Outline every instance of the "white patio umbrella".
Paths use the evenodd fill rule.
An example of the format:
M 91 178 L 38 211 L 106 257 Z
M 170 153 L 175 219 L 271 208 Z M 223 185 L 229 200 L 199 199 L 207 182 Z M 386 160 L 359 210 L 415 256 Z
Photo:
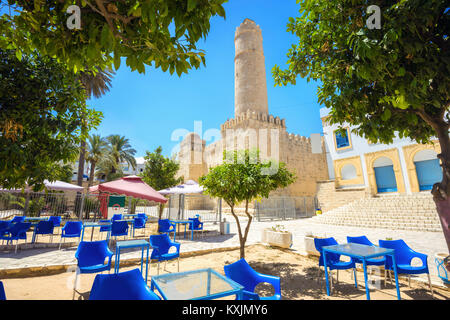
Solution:
M 44 184 L 45 186 L 48 190 L 65 191 L 83 191 L 84 189 L 83 187 L 75 185 L 65 182 L 57 180 L 52 182 L 48 181 L 49 180 L 44 180 Z M 23 190 L 21 189 L 4 189 L 0 188 L 0 191 L 7 192 L 19 192 Z M 28 186 L 25 189 L 27 192 L 31 190 Z
M 188 180 L 186 183 L 176 186 L 158 191 L 159 193 L 164 194 L 198 194 L 203 193 L 203 187 L 201 186 L 196 182 L 192 180 Z

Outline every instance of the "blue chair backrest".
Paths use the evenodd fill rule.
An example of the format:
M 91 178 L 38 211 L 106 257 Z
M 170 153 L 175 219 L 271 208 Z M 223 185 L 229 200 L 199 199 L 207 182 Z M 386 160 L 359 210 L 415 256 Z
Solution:
M 134 219 L 133 223 L 135 228 L 140 228 L 145 227 L 145 220 L 142 218 L 141 218 L 138 217 Z
M 50 216 L 48 220 L 48 221 L 52 221 L 54 226 L 57 227 L 59 227 L 61 223 L 61 216 Z
M 88 242 L 84 241 L 80 242 L 75 255 L 78 261 L 78 266 L 83 267 L 104 264 L 105 258 L 112 254 L 108 247 L 106 239 L 101 241 L 96 241 Z
M 144 213 L 138 213 L 137 216 L 139 218 L 143 218 L 146 222 L 148 218 L 146 214 Z
M 394 253 L 396 262 L 398 264 L 410 264 L 410 263 L 412 259 L 413 253 L 411 249 L 403 240 L 399 239 L 400 240 L 379 240 L 379 243 L 380 247 L 391 249 L 394 249 Z M 388 267 L 392 266 L 392 260 L 390 256 L 386 256 L 386 264 Z
M 6 296 L 4 288 L 2 281 L 0 281 L 0 301 L 2 301 L 6 300 Z
M 336 240 L 332 237 L 328 238 L 314 238 L 314 241 L 316 249 L 320 254 L 319 261 L 319 265 L 323 265 L 323 258 L 322 247 L 327 246 L 336 245 L 338 244 Z M 327 261 L 336 262 L 340 261 L 340 255 L 338 254 L 331 253 L 327 253 Z
M 149 289 L 144 280 L 139 269 L 134 269 L 129 271 L 113 274 L 99 274 L 96 276 L 90 292 L 89 300 L 160 300 L 160 298 L 153 292 Z
M 74 235 L 81 234 L 82 228 L 83 226 L 81 221 L 67 221 L 63 228 L 64 229 L 64 233 L 68 235 Z
M 161 232 L 165 232 L 169 230 L 170 230 L 171 225 L 169 221 L 169 219 L 160 219 L 158 222 L 159 227 L 159 231 Z
M 111 229 L 111 225 L 107 225 L 105 226 L 101 226 L 100 228 L 100 232 L 104 232 L 112 230 Z M 105 222 L 103 223 L 107 222 L 111 222 L 112 221 L 105 219 L 99 220 L 100 223 Z
M 111 235 L 113 236 L 116 235 L 120 235 L 128 232 L 128 225 L 127 221 L 123 220 L 112 221 L 111 231 Z
M 229 278 L 244 286 L 244 290 L 248 291 L 253 292 L 256 286 L 260 282 L 255 278 L 257 278 L 257 274 L 255 270 L 250 267 L 251 266 L 243 258 L 229 265 L 224 266 L 225 275 Z
M 39 223 L 37 224 L 35 233 L 38 234 L 53 234 L 54 226 L 53 221 L 39 221 Z
M 163 254 L 168 252 L 171 246 L 171 242 L 169 236 L 166 234 L 163 234 L 159 235 L 151 235 L 149 239 L 150 245 L 151 247 L 157 246 L 159 249 L 159 254 Z
M 354 237 L 347 236 L 347 242 L 349 243 L 353 243 L 367 245 L 374 246 L 374 245 L 366 236 L 362 236 Z
M 114 214 L 111 220 L 114 221 L 119 220 L 123 220 L 123 214 Z
M 14 224 L 13 224 L 8 230 L 13 238 L 19 237 L 26 236 L 26 231 L 31 227 L 31 223 L 19 222 Z
M 24 222 L 25 216 L 15 216 L 10 222 L 12 223 L 23 222 Z

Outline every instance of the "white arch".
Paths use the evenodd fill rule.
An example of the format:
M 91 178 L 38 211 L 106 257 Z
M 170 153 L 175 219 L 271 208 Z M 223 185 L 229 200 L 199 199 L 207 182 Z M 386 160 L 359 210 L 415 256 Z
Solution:
M 420 151 L 419 151 L 414 155 L 413 162 L 417 162 L 421 161 L 432 160 L 437 159 L 437 154 L 434 150 L 430 149 L 425 149 Z
M 380 167 L 389 166 L 393 165 L 393 163 L 391 159 L 387 157 L 383 156 L 378 158 L 373 162 L 373 167 Z

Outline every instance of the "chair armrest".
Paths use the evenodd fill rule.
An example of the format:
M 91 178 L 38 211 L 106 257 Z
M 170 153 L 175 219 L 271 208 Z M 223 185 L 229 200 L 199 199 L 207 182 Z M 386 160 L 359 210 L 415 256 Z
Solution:
M 280 278 L 276 276 L 267 275 L 263 274 L 257 272 L 258 280 L 258 281 L 262 282 L 266 282 L 270 284 L 274 287 L 275 293 L 281 295 Z
M 425 254 L 417 252 L 413 250 L 411 250 L 411 258 L 410 263 L 413 258 L 419 258 L 422 262 L 423 266 L 428 266 L 428 264 L 427 260 L 428 256 Z
M 176 247 L 178 254 L 180 251 L 180 243 L 171 241 L 170 244 L 172 246 Z

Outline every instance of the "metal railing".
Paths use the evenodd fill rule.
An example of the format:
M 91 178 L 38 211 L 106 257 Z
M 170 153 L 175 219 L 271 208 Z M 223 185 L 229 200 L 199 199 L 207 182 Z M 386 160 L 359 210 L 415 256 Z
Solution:
M 317 198 L 313 196 L 306 197 L 273 196 L 271 197 L 262 199 L 261 201 L 255 201 L 254 205 L 256 217 L 258 221 L 265 220 L 282 220 L 304 218 L 315 216 L 315 211 L 317 204 Z

